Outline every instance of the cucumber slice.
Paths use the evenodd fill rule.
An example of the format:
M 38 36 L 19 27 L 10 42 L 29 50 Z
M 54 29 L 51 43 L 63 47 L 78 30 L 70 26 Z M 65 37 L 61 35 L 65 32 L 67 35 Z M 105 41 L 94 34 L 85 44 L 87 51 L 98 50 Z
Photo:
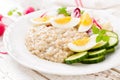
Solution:
M 105 61 L 105 56 L 103 55 L 100 56 L 92 58 L 87 58 L 81 61 L 81 63 L 88 64 L 92 64 L 102 62 L 104 59 Z
M 101 41 L 97 43 L 90 51 L 95 50 L 106 48 L 108 45 L 108 43 L 103 41 Z
M 92 51 L 88 52 L 88 56 L 89 58 L 96 57 L 103 55 L 105 55 L 106 51 L 106 49 L 100 49 L 102 50 Z
M 113 53 L 115 50 L 114 46 L 113 48 L 107 49 L 106 54 Z
M 107 31 L 106 34 L 107 35 L 111 37 L 119 38 L 118 37 L 118 36 L 115 32 L 109 31 Z
M 72 55 L 65 59 L 65 63 L 70 64 L 79 62 L 87 57 L 88 57 L 88 52 L 79 52 L 81 53 L 77 53 Z
M 108 44 L 107 49 L 114 47 L 118 44 L 119 41 L 118 38 L 112 37 L 110 37 L 110 39 L 108 43 L 109 45 Z

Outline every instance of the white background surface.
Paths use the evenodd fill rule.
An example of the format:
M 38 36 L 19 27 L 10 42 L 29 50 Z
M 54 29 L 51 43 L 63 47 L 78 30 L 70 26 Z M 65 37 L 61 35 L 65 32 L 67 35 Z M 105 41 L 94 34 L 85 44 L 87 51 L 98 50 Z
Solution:
M 120 68 L 118 67 L 111 69 L 107 71 L 102 72 L 88 75 L 72 76 L 62 76 L 47 74 L 42 73 L 38 73 L 30 69 L 26 68 L 19 64 L 10 57 L 9 54 L 4 54 L 6 55 L 0 54 L 0 80 L 64 80 L 62 79 L 67 80 L 120 80 Z M 12 8 L 16 6 L 20 7 L 18 6 L 20 5 L 16 5 L 12 3 L 12 0 L 0 0 L 0 13 L 4 14 L 5 16 L 7 12 L 7 11 Z M 112 12 L 110 13 L 112 14 L 119 18 L 120 18 L 120 6 L 116 7 L 114 7 L 110 9 L 106 10 L 108 11 Z M 2 38 L 1 36 L 0 43 L 0 51 L 5 51 L 4 46 L 2 42 Z

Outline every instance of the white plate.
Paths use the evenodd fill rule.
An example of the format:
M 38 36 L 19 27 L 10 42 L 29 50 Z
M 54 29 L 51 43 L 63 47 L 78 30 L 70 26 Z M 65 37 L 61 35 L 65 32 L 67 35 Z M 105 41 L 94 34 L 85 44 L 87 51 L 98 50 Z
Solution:
M 120 63 L 120 49 L 117 47 L 118 48 L 115 53 L 112 54 L 107 57 L 106 60 L 100 63 L 94 64 L 78 64 L 70 65 L 59 63 L 52 62 L 40 59 L 37 57 L 31 54 L 27 49 L 25 45 L 25 36 L 28 30 L 32 25 L 30 21 L 30 19 L 36 16 L 40 16 L 41 14 L 45 12 L 45 10 L 40 10 L 42 11 L 35 12 L 31 14 L 21 17 L 19 20 L 9 27 L 5 33 L 4 38 L 4 43 L 6 48 L 11 56 L 12 57 L 18 62 L 23 65 L 30 68 L 40 72 L 50 73 L 50 74 L 67 75 L 76 75 L 87 74 L 94 73 L 110 69 L 111 68 L 118 66 Z M 110 21 L 114 29 L 114 31 L 120 34 L 120 30 L 119 28 L 120 24 L 117 23 L 119 23 L 118 19 L 111 15 L 103 11 L 92 11 L 90 10 L 92 13 L 97 14 L 98 17 L 102 17 L 102 18 Z

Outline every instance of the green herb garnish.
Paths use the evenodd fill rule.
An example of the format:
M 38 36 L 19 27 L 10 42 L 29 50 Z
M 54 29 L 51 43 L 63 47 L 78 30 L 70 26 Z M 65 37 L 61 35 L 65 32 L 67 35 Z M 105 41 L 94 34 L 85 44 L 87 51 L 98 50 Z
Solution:
M 66 7 L 63 7 L 58 9 L 58 14 L 65 14 L 63 15 L 68 16 L 71 15 L 67 12 Z
M 8 12 L 8 16 L 12 16 L 15 12 L 16 13 L 20 16 L 22 15 L 22 13 L 16 10 L 18 9 L 16 8 L 14 9 L 13 9 L 9 11 Z
M 109 36 L 105 35 L 102 37 L 103 41 L 104 41 L 108 42 L 110 38 Z
M 86 11 L 83 10 L 81 10 L 81 14 L 82 14 Z
M 99 42 L 103 40 L 103 41 L 108 42 L 110 37 L 106 35 L 106 30 L 102 29 L 98 29 L 94 24 L 92 27 L 92 30 L 93 34 L 98 34 L 97 39 L 96 37 L 96 42 Z
M 16 12 L 17 10 L 17 8 L 16 8 L 12 10 L 12 12 Z
M 99 30 L 95 25 L 92 25 L 92 31 L 94 34 L 98 34 Z
M 8 13 L 8 16 L 12 16 L 13 14 L 12 10 L 11 12 L 10 10 Z
M 20 17 L 22 14 L 21 12 L 17 12 L 17 13 Z

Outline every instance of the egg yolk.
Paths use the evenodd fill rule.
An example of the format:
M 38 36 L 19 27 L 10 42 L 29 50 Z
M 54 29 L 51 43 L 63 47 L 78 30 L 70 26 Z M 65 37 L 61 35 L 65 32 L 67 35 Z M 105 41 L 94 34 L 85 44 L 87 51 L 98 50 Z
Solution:
M 39 18 L 35 18 L 34 21 L 41 22 L 45 22 L 49 20 L 51 18 L 47 16 L 46 16 Z
M 85 37 L 81 39 L 78 39 L 78 40 L 71 42 L 74 44 L 78 46 L 83 46 L 87 44 L 89 42 L 90 38 L 89 37 Z
M 67 16 L 69 17 L 64 17 L 56 19 L 55 22 L 59 24 L 65 24 L 69 22 L 70 22 L 71 18 L 72 17 Z
M 92 24 L 92 19 L 88 13 L 84 13 L 81 17 L 81 19 L 80 24 L 86 26 L 90 26 L 88 25 Z

